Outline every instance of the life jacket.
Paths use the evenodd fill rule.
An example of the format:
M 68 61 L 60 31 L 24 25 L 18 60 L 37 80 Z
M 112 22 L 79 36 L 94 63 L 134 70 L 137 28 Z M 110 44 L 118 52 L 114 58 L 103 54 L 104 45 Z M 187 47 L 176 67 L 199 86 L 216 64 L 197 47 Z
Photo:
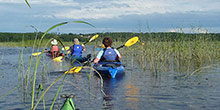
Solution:
M 54 51 L 58 52 L 59 51 L 59 47 L 57 46 L 52 46 L 52 52 L 56 52 Z
M 71 49 L 71 53 L 72 51 L 71 55 L 74 56 L 82 56 L 83 47 L 80 45 L 74 44 Z
M 59 52 L 59 47 L 55 45 L 56 46 L 52 46 L 51 50 L 51 54 L 53 58 L 58 56 Z
M 120 62 L 119 59 L 119 57 L 115 51 L 114 48 L 110 47 L 112 48 L 105 48 L 102 56 L 100 60 L 100 62 Z

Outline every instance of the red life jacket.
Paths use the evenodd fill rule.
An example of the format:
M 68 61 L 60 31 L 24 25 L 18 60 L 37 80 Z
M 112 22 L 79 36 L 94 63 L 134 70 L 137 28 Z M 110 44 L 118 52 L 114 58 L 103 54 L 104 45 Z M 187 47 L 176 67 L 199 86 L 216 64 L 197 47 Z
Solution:
M 59 47 L 57 46 L 52 46 L 52 52 L 58 52 L 59 51 Z
M 52 46 L 51 49 L 51 54 L 53 57 L 57 57 L 59 52 L 59 47 L 57 46 Z

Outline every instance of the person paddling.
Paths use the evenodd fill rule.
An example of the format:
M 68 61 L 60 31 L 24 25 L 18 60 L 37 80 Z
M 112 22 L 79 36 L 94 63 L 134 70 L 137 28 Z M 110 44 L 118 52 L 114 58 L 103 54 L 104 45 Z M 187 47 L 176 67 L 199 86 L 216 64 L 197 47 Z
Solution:
M 68 53 L 70 57 L 71 55 L 71 59 L 74 59 L 80 61 L 87 60 L 82 57 L 82 52 L 85 52 L 86 50 L 85 45 L 83 44 L 80 45 L 80 43 L 78 39 L 79 38 L 74 38 L 73 44 L 67 52 L 67 55 Z
M 54 38 L 51 42 L 52 45 L 50 50 L 49 52 L 46 48 L 44 52 L 50 53 L 52 58 L 55 58 L 59 56 L 59 48 L 57 44 L 58 44 L 57 40 L 55 39 Z
M 112 42 L 111 38 L 107 37 L 105 37 L 102 42 L 104 44 L 105 48 L 103 50 L 99 51 L 96 57 L 93 62 L 95 63 L 102 62 L 120 62 L 119 58 L 120 60 L 122 57 L 118 50 L 113 48 L 112 46 L 111 48 Z
M 46 48 L 44 51 L 44 52 L 49 53 L 52 58 L 56 58 L 57 57 L 65 55 L 62 53 L 60 53 L 57 40 L 55 39 L 54 38 L 51 42 L 52 45 L 50 50 L 49 52 Z

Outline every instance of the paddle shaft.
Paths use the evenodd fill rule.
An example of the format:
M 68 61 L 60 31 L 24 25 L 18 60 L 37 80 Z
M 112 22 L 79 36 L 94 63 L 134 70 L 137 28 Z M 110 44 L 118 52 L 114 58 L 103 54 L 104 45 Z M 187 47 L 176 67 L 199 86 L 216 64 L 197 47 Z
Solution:
M 84 45 L 88 43 L 90 41 L 86 41 L 84 44 Z
M 97 34 L 95 35 L 91 38 L 89 38 L 91 39 L 87 41 L 83 44 L 85 45 L 85 44 L 94 40 L 100 35 Z
M 122 46 L 116 48 L 117 50 L 124 47 L 126 45 L 122 45 Z

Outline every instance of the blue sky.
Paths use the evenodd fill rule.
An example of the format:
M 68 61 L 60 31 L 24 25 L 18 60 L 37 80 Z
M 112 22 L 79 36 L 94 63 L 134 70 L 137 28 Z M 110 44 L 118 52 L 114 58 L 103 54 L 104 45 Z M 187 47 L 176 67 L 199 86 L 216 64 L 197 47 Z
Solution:
M 34 29 L 29 27 L 32 25 L 38 29 L 38 31 L 45 32 L 47 29 L 56 24 L 67 21 L 74 21 L 79 20 L 88 22 L 94 25 L 97 28 L 94 28 L 85 24 L 70 24 L 64 25 L 53 30 L 53 32 L 68 33 L 84 33 L 107 32 L 173 32 L 177 32 L 194 33 L 199 32 L 203 33 L 205 32 L 220 33 L 220 0 L 27 0 L 31 6 L 31 8 L 28 7 L 24 0 L 0 0 L 0 32 L 34 32 Z

